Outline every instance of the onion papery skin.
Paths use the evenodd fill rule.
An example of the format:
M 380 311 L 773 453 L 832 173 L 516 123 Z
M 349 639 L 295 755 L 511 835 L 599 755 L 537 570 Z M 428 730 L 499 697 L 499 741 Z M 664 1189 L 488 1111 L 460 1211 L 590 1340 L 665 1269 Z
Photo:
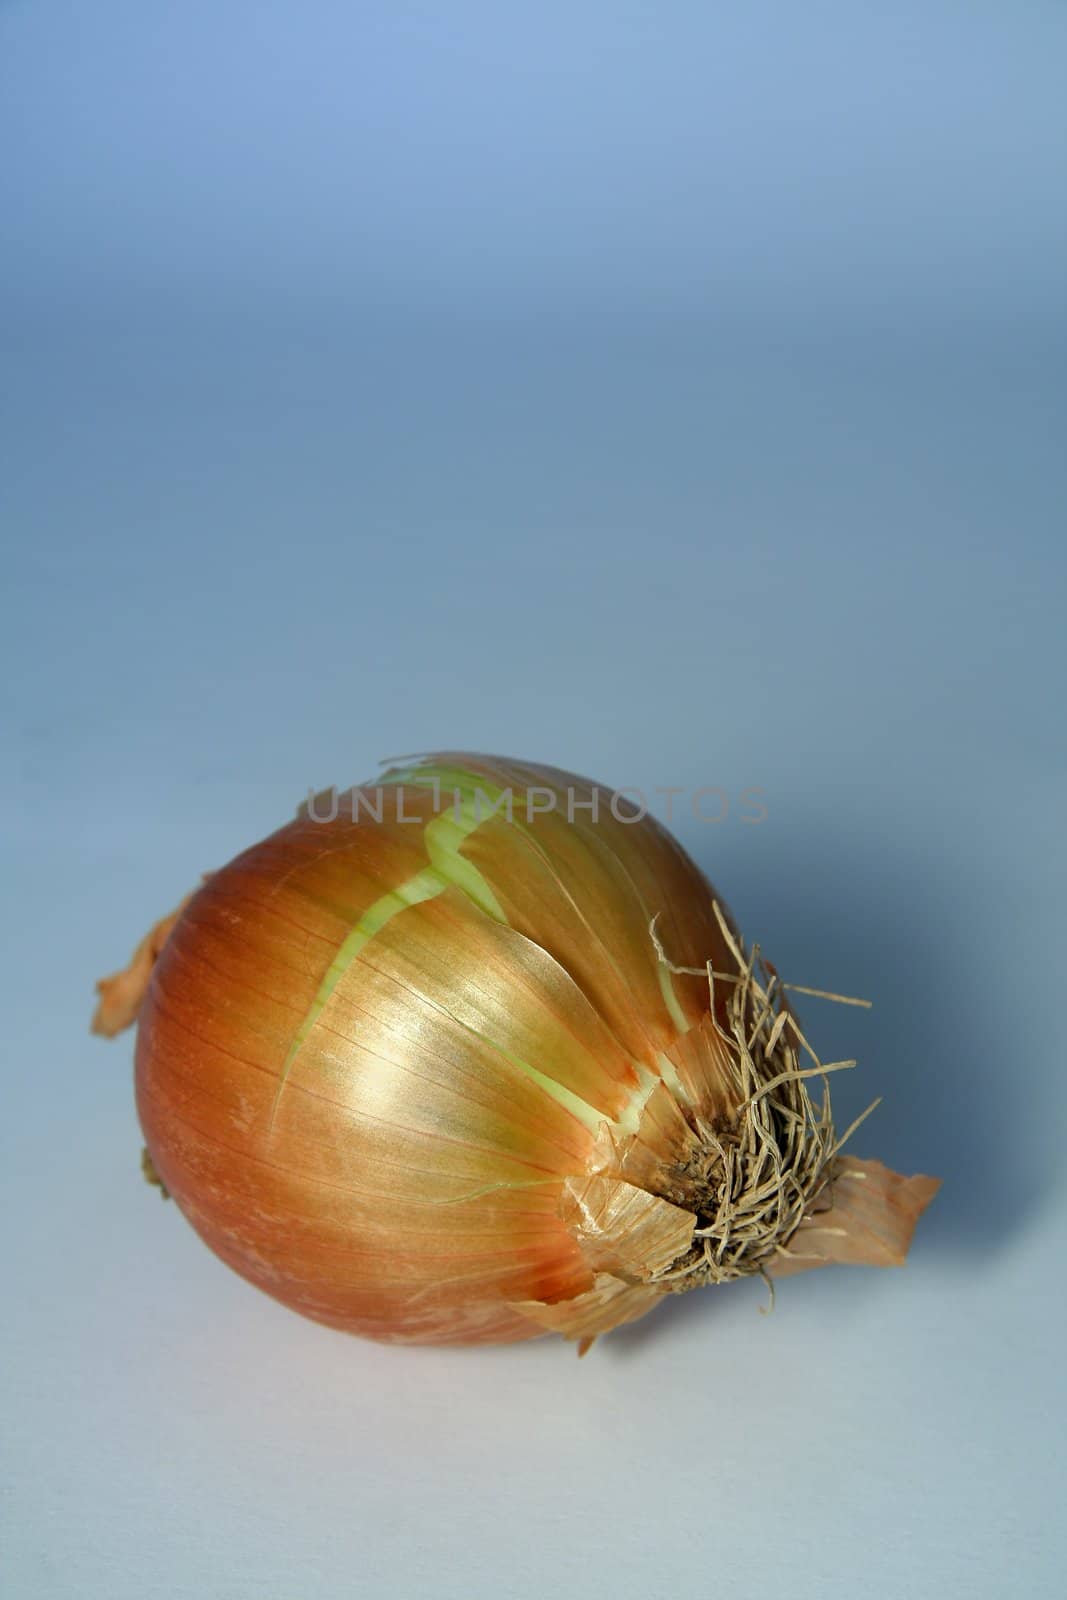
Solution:
M 559 770 L 461 752 L 423 759 L 343 797 L 332 821 L 306 812 L 211 876 L 183 908 L 156 961 L 138 1016 L 135 1098 L 148 1152 L 165 1188 L 209 1247 L 239 1274 L 294 1310 L 336 1328 L 383 1341 L 440 1344 L 519 1341 L 553 1329 L 583 1341 L 644 1313 L 672 1288 L 670 1267 L 690 1253 L 700 1208 L 689 1189 L 697 1127 L 725 1126 L 737 1112 L 723 1047 L 724 999 L 701 972 L 738 973 L 737 952 L 711 886 L 671 835 L 650 817 L 619 820 L 610 810 L 611 791 Z M 554 796 L 553 808 L 528 817 L 524 800 L 531 789 Z M 510 791 L 514 820 L 489 809 Z

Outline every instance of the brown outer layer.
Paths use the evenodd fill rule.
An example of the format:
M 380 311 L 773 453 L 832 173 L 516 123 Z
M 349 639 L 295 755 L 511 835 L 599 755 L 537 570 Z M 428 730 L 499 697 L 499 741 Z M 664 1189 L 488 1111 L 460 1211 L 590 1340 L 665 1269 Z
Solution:
M 232 862 L 142 942 L 128 971 L 103 982 L 95 1028 L 112 1033 L 138 1015 L 137 1108 L 155 1171 L 204 1240 L 235 1271 L 290 1307 L 336 1328 L 395 1343 L 514 1342 L 555 1330 L 587 1346 L 597 1335 L 647 1312 L 696 1248 L 699 1199 L 681 1191 L 710 1150 L 708 1128 L 734 1127 L 737 1075 L 722 1055 L 727 992 L 739 958 L 715 916 L 711 886 L 659 825 L 604 818 L 594 826 L 582 808 L 569 823 L 561 806 L 518 830 L 499 817 L 483 822 L 461 845 L 499 915 L 491 917 L 455 886 L 408 907 L 355 954 L 345 944 L 368 909 L 431 865 L 426 824 L 439 814 L 431 791 L 406 788 L 402 802 L 389 790 L 381 823 L 299 819 Z M 938 1183 L 844 1156 L 791 1238 L 785 1233 L 764 1267 L 776 1276 L 831 1262 L 898 1264 Z M 468 756 L 445 759 L 519 795 L 529 783 L 589 800 L 594 786 L 554 770 Z M 666 985 L 649 927 L 653 915 L 675 971 Z M 703 963 L 723 975 L 711 1021 Z M 348 955 L 324 1004 L 321 985 L 343 945 Z M 650 1079 L 669 1067 L 688 1110 L 662 1080 L 648 1099 Z M 636 1134 L 628 1107 L 641 1084 L 644 1108 Z M 522 1064 L 551 1069 L 553 1092 Z M 746 1011 L 737 1036 L 746 1052 L 750 1021 Z

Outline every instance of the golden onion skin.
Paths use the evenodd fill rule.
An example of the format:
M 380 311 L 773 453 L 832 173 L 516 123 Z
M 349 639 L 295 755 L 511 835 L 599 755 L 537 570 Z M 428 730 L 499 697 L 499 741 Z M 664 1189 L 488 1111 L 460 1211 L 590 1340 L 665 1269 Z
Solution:
M 833 1262 L 899 1265 L 938 1182 L 841 1155 L 827 1096 L 816 1110 L 805 1081 L 851 1063 L 819 1064 L 772 969 L 749 953 L 707 880 L 667 831 L 604 788 L 556 769 L 464 753 L 424 758 L 321 806 L 323 798 L 219 872 L 143 940 L 126 972 L 101 981 L 95 1030 L 111 1035 L 137 1019 L 136 1096 L 150 1167 L 210 1248 L 240 1274 L 298 1312 L 337 1328 L 384 1341 L 440 1344 L 519 1341 L 555 1330 L 585 1347 L 601 1333 L 644 1314 L 666 1294 L 757 1273 L 766 1279 Z
M 303 815 L 211 876 L 185 908 L 163 950 L 141 1009 L 136 1056 L 136 1102 L 148 1149 L 164 1185 L 207 1244 L 238 1273 L 306 1316 L 375 1339 L 439 1343 L 518 1340 L 545 1331 L 515 1304 L 565 1301 L 592 1289 L 594 1274 L 560 1211 L 562 1185 L 587 1169 L 597 1124 L 551 1095 L 521 1061 L 611 1122 L 639 1089 L 638 1062 L 650 1072 L 680 1031 L 665 1002 L 648 921 L 657 912 L 662 938 L 679 964 L 729 963 L 706 880 L 669 834 L 652 820 L 614 821 L 608 789 L 598 789 L 599 817 L 579 808 L 597 787 L 564 772 L 464 755 L 438 758 L 408 781 L 366 786 L 356 822 L 347 795 L 332 822 Z M 502 789 L 513 791 L 514 819 L 488 815 L 459 844 L 508 918 L 502 923 L 453 885 L 392 915 L 347 964 L 289 1066 L 292 1044 L 345 940 L 371 907 L 430 867 L 425 825 L 455 808 L 448 777 L 453 768 L 485 788 L 484 813 Z M 674 978 L 675 1001 L 694 1022 L 708 1009 L 708 985 L 697 978 Z M 526 820 L 523 800 L 530 784 L 555 795 L 555 808 Z M 420 773 L 443 773 L 436 790 Z

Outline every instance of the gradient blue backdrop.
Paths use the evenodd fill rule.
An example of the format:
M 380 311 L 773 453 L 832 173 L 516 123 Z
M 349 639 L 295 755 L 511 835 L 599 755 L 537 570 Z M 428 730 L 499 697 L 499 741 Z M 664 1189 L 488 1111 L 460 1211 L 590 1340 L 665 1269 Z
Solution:
M 1067 11 L 1057 3 L 631 0 L 496 4 L 10 0 L 0 4 L 0 514 L 3 528 L 5 1064 L 0 1219 L 6 1242 L 2 1534 L 11 1596 L 118 1600 L 578 1594 L 620 1600 L 859 1591 L 872 1599 L 1062 1593 L 1064 972 L 1065 204 Z M 476 1354 L 379 1349 L 300 1322 L 229 1275 L 140 1181 L 127 1040 L 108 1048 L 85 1036 L 93 983 L 197 877 L 285 819 L 308 787 L 366 777 L 379 757 L 444 743 L 543 758 L 619 784 L 764 787 L 768 821 L 704 826 L 682 810 L 677 831 L 790 977 L 873 996 L 874 1012 L 806 1012 L 830 1056 L 860 1055 L 863 1079 L 839 1087 L 843 1115 L 884 1094 L 858 1148 L 947 1179 L 905 1273 L 829 1273 L 787 1283 L 767 1319 L 758 1283 L 680 1301 L 577 1362 L 561 1343 Z

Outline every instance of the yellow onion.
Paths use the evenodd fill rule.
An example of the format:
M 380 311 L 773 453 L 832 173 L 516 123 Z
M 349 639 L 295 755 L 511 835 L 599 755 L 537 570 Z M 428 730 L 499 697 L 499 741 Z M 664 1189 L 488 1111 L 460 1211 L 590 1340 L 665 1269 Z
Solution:
M 453 1343 L 520 1340 L 555 1330 L 581 1343 L 643 1314 L 668 1294 L 755 1273 L 767 1278 L 829 1261 L 899 1263 L 937 1183 L 841 1155 L 825 1090 L 817 1109 L 807 1083 L 846 1063 L 820 1063 L 806 1042 L 774 970 L 749 949 L 710 884 L 666 829 L 604 787 L 553 768 L 466 754 L 423 758 L 347 795 L 321 795 L 290 823 L 216 873 L 142 943 L 128 971 L 103 981 L 95 1029 L 112 1034 L 137 1017 L 136 1093 L 149 1171 L 221 1259 L 280 1301 L 330 1326 L 386 1341 Z

